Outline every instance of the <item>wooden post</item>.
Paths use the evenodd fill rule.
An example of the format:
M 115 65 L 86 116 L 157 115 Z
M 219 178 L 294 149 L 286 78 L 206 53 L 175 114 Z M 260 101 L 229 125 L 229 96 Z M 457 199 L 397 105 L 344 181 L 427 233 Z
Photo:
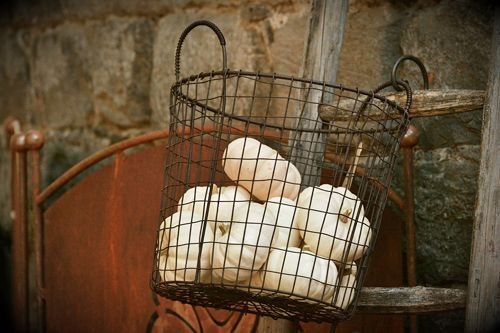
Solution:
M 335 82 L 340 56 L 340 52 L 343 40 L 344 28 L 347 19 L 348 5 L 348 0 L 313 0 L 312 5 L 309 26 L 305 43 L 305 50 L 301 76 L 327 82 Z M 326 137 L 320 137 L 309 131 L 295 134 L 291 137 L 292 147 L 290 154 L 290 160 L 295 163 L 302 176 L 302 186 L 308 186 L 319 185 L 322 161 Z M 314 120 L 319 118 L 319 112 L 316 104 L 308 103 L 303 110 L 298 110 L 298 116 L 302 116 L 297 125 L 298 130 L 320 129 L 321 122 L 310 121 L 306 119 Z M 306 100 L 320 102 L 322 95 L 321 91 L 310 91 Z M 307 97 L 301 95 L 301 99 Z
M 309 25 L 305 43 L 304 58 L 301 76 L 318 80 L 331 82 L 335 81 L 339 61 L 344 29 L 348 8 L 348 0 L 313 0 L 311 10 Z M 326 137 L 322 141 L 313 138 L 311 132 L 304 132 L 299 136 L 292 137 L 293 142 L 290 156 L 290 160 L 295 162 L 302 175 L 302 185 L 306 186 L 319 184 L 321 170 L 317 162 L 323 158 Z M 267 317 L 260 317 L 257 331 L 269 333 L 286 332 L 293 332 L 297 330 L 295 322 L 287 320 L 277 320 Z M 316 119 L 320 115 L 317 106 L 310 103 L 302 112 L 310 119 Z M 317 123 L 305 121 L 298 124 L 298 128 L 311 129 L 317 128 Z M 321 97 L 320 92 L 310 92 L 319 96 L 309 96 L 309 100 L 319 101 Z M 316 142 L 313 146 L 310 142 Z
M 483 118 L 481 152 L 481 161 L 479 175 L 478 193 L 475 214 L 473 241 L 469 271 L 468 296 L 466 311 L 466 332 L 493 332 L 500 327 L 500 190 L 500 5 L 496 4 L 492 43 L 493 45 L 492 51 L 489 82 L 483 112 Z

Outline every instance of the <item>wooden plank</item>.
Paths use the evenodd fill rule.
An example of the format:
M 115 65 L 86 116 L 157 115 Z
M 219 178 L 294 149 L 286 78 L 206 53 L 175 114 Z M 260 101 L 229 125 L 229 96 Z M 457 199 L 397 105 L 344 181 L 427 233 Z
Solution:
M 475 212 L 474 231 L 469 272 L 469 295 L 466 314 L 466 332 L 492 332 L 500 327 L 500 252 L 497 247 L 500 242 L 500 4 L 497 4 L 495 11 L 494 27 L 492 39 L 492 51 L 489 80 L 483 115 L 482 139 L 481 148 L 481 161 L 479 173 L 478 192 Z
M 344 0 L 327 1 L 323 0 L 313 0 L 312 8 L 305 48 L 305 53 L 301 76 L 327 82 L 335 82 L 339 62 L 345 23 L 347 19 L 348 1 Z M 304 89 L 303 96 L 299 96 L 301 100 L 307 99 L 310 103 L 298 107 L 304 107 L 297 111 L 299 118 L 297 125 L 298 131 L 292 134 L 291 140 L 292 146 L 290 158 L 301 172 L 303 186 L 319 185 L 325 140 L 324 136 L 310 131 L 321 128 L 321 122 L 319 118 L 317 103 L 324 97 L 329 98 L 328 96 L 322 96 L 321 90 Z
M 481 90 L 456 90 L 418 90 L 413 92 L 412 97 L 412 105 L 410 109 L 410 118 L 423 117 L 440 116 L 449 114 L 476 111 L 483 109 L 485 91 Z M 401 93 L 388 95 L 387 98 L 396 102 L 400 105 L 404 105 L 406 101 L 406 95 Z
M 304 59 L 301 76 L 318 80 L 335 82 L 336 77 L 348 8 L 348 0 L 312 0 L 311 10 L 304 52 Z M 292 144 L 290 159 L 298 168 L 302 176 L 302 186 L 318 185 L 321 177 L 321 162 L 324 157 L 325 138 L 309 131 L 292 134 L 291 140 Z M 292 332 L 297 330 L 296 323 L 286 320 L 276 320 L 266 317 L 261 317 L 256 331 L 269 333 L 282 332 Z M 296 127 L 307 130 L 319 129 L 321 123 L 314 120 L 319 119 L 318 114 L 317 104 L 307 103 L 303 109 L 297 111 L 300 118 Z M 299 98 L 319 102 L 322 97 L 321 91 L 309 90 L 308 95 Z
M 413 92 L 412 103 L 410 110 L 410 118 L 440 116 L 457 113 L 475 111 L 483 109 L 485 95 L 485 91 L 481 90 L 463 90 L 456 89 L 452 90 L 417 90 Z M 353 116 L 353 107 L 354 101 L 344 99 L 339 104 L 334 106 L 326 104 L 320 105 L 320 117 L 325 121 L 346 121 Z M 406 101 L 406 93 L 392 93 L 386 95 L 387 99 L 394 101 L 400 105 L 404 105 Z M 369 114 L 369 118 L 374 121 L 384 119 L 385 115 L 377 108 L 371 108 Z M 382 103 L 377 101 L 373 103 L 382 107 Z
M 380 287 L 366 287 L 361 290 L 357 307 L 357 311 L 363 313 L 377 313 L 410 314 L 424 313 L 440 311 L 446 311 L 464 308 L 466 300 L 466 291 L 461 289 L 452 289 L 417 286 L 415 287 L 398 287 L 394 288 Z

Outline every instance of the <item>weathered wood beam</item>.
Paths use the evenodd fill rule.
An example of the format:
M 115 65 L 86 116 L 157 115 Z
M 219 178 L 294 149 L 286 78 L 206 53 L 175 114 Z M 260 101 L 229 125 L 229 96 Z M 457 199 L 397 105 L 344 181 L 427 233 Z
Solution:
M 348 0 L 313 0 L 308 31 L 306 38 L 304 59 L 301 76 L 321 81 L 335 82 L 340 59 L 340 53 L 343 41 L 344 30 L 348 9 Z M 324 95 L 320 89 L 309 89 L 305 87 L 300 98 L 303 101 L 307 99 L 308 103 L 298 103 L 297 117 L 299 117 L 296 130 L 290 138 L 292 146 L 290 159 L 297 167 L 301 173 L 303 186 L 319 185 L 325 140 L 325 136 L 311 130 L 321 129 L 321 122 L 318 117 L 318 104 L 322 98 L 329 98 L 331 94 Z
M 481 149 L 481 161 L 479 170 L 478 193 L 475 212 L 472 251 L 469 272 L 469 295 L 467 304 L 465 332 L 497 332 L 500 327 L 500 254 L 499 246 L 500 242 L 500 4 L 496 4 L 492 42 L 492 50 L 489 79 L 486 99 L 484 104 Z
M 449 114 L 467 112 L 481 110 L 484 103 L 485 91 L 481 90 L 415 90 L 412 95 L 412 104 L 410 110 L 410 117 L 425 117 L 440 116 Z M 387 96 L 388 99 L 396 101 L 400 105 L 404 105 L 406 98 L 405 94 L 399 93 L 397 94 L 392 94 Z
M 417 314 L 441 311 L 446 311 L 465 308 L 466 296 L 466 291 L 461 289 L 453 289 L 417 286 L 415 287 L 395 287 L 391 288 L 381 287 L 364 287 L 360 292 L 357 308 L 357 312 L 366 313 Z
M 485 91 L 481 90 L 417 90 L 413 92 L 412 103 L 410 110 L 410 118 L 439 116 L 458 113 L 482 110 L 484 105 Z M 354 101 L 344 100 L 337 106 L 333 106 L 326 104 L 320 106 L 320 117 L 325 121 L 339 121 L 346 120 L 353 117 L 355 110 L 353 110 Z M 400 105 L 404 105 L 406 101 L 406 93 L 393 93 L 386 95 L 387 99 L 395 102 Z M 372 107 L 369 113 L 369 118 L 376 121 L 385 118 L 383 113 Z M 375 101 L 374 103 L 381 106 L 381 101 Z M 361 105 L 358 101 L 357 105 Z
M 301 76 L 334 83 L 339 62 L 345 23 L 347 19 L 348 5 L 348 0 L 312 0 L 310 18 L 307 32 Z M 306 131 L 291 137 L 292 145 L 290 160 L 297 166 L 302 175 L 302 184 L 309 186 L 318 184 L 321 176 L 321 162 L 323 158 L 326 138 L 322 137 L 318 138 L 316 133 Z M 264 333 L 291 332 L 296 330 L 296 323 L 286 320 L 275 321 L 266 317 L 261 317 L 256 331 Z M 317 104 L 307 103 L 303 110 L 297 110 L 301 119 L 299 120 L 298 127 L 308 130 L 313 129 L 318 129 L 321 123 L 317 121 L 318 117 L 318 111 Z M 316 90 L 310 90 L 306 95 L 299 98 L 311 101 L 320 101 L 322 93 Z

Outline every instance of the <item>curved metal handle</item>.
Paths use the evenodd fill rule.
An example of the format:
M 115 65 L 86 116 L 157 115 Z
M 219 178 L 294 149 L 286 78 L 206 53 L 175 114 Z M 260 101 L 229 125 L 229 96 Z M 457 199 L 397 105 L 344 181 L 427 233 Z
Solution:
M 404 55 L 397 59 L 393 66 L 391 74 L 391 80 L 382 84 L 372 91 L 376 94 L 382 90 L 391 86 L 397 91 L 405 91 L 407 99 L 404 108 L 408 113 L 412 103 L 412 90 L 407 80 L 400 80 L 397 76 L 397 71 L 401 63 L 405 60 L 410 60 L 416 63 L 420 69 L 422 76 L 424 89 L 428 89 L 429 87 L 428 73 L 422 61 L 418 58 L 412 55 Z
M 406 94 L 406 102 L 404 108 L 408 114 L 412 103 L 412 91 L 410 86 L 407 81 L 397 80 L 395 82 L 389 81 L 379 86 L 375 89 L 373 91 L 374 93 L 378 93 L 382 90 L 391 86 L 395 89 L 399 91 L 400 91 L 404 90 Z
M 412 92 L 411 88 L 407 82 L 401 80 L 397 80 L 396 83 L 399 91 L 405 90 L 406 94 L 406 102 L 404 108 L 407 114 L 409 114 L 409 110 L 411 106 L 412 102 Z M 394 87 L 393 82 L 388 81 L 375 88 L 371 93 L 376 94 L 385 89 L 389 87 Z M 358 118 L 362 113 L 366 109 L 367 105 L 374 97 L 371 95 L 364 100 L 359 112 L 358 113 Z
M 221 133 L 223 127 L 226 104 L 226 82 L 228 70 L 227 66 L 226 41 L 220 29 L 213 23 L 207 20 L 200 20 L 192 23 L 182 32 L 177 45 L 175 56 L 175 74 L 177 84 L 180 78 L 180 55 L 183 43 L 188 33 L 198 26 L 208 26 L 217 36 L 221 45 L 222 53 L 223 72 L 222 79 L 222 90 L 220 110 L 221 121 L 220 119 L 219 133 Z M 216 165 L 217 160 L 216 156 L 219 156 L 220 145 L 216 145 L 212 151 L 212 162 L 209 171 L 209 179 L 213 180 L 215 179 Z M 199 242 L 199 250 L 195 275 L 195 279 L 196 283 L 200 281 L 200 268 L 202 249 L 204 242 Z M 202 226 L 201 235 L 205 236 L 207 228 L 207 223 L 203 223 Z M 207 209 L 205 216 L 205 221 L 207 221 L 208 211 Z M 209 195 L 212 196 L 212 189 L 210 186 Z
M 399 91 L 403 90 L 399 87 L 401 86 L 400 82 L 397 77 L 397 71 L 401 63 L 405 60 L 410 60 L 417 64 L 421 72 L 423 80 L 424 89 L 428 89 L 429 87 L 428 74 L 426 69 L 422 61 L 418 58 L 412 55 L 404 55 L 397 59 L 397 60 L 394 65 L 391 74 L 391 82 L 395 90 Z
M 227 70 L 227 61 L 226 46 L 225 48 L 226 43 L 225 39 L 221 31 L 215 24 L 210 21 L 206 20 L 200 20 L 194 22 L 187 27 L 182 33 L 179 39 L 176 50 L 175 57 L 175 71 L 176 81 L 179 81 L 180 75 L 180 55 L 183 43 L 188 33 L 192 31 L 195 27 L 200 26 L 206 26 L 212 29 L 212 30 L 217 36 L 219 40 L 222 50 L 222 55 L 223 69 L 225 73 Z

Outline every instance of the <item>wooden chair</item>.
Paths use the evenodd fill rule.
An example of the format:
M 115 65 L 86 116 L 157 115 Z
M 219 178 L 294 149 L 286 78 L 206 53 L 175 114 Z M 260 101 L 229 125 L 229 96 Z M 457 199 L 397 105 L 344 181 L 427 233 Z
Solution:
M 259 316 L 191 306 L 160 298 L 151 292 L 149 285 L 160 203 L 160 192 L 163 181 L 163 166 L 166 158 L 163 144 L 168 135 L 168 131 L 155 131 L 122 141 L 96 152 L 71 168 L 45 188 L 41 187 L 41 150 L 44 143 L 43 133 L 36 131 L 23 132 L 18 121 L 11 118 L 6 123 L 6 130 L 11 139 L 12 164 L 13 266 L 15 325 L 20 332 L 37 327 L 47 331 L 98 332 L 219 331 L 266 331 Z M 404 226 L 387 210 L 366 284 L 375 286 L 362 289 L 358 309 L 364 319 L 339 325 L 338 331 L 356 329 L 378 331 L 374 324 L 381 321 L 372 314 L 410 314 L 461 308 L 465 307 L 465 292 L 461 290 L 418 287 L 400 287 L 403 281 L 400 236 Z M 467 92 L 475 98 L 460 99 L 456 96 L 466 96 L 465 91 L 428 92 L 416 92 L 414 102 L 421 110 L 420 115 L 430 114 L 430 104 L 434 113 L 440 110 L 444 96 L 456 100 L 461 110 L 473 110 L 481 107 L 485 92 Z M 406 189 L 405 197 L 390 191 L 390 199 L 406 212 L 406 231 L 412 233 L 413 218 L 412 153 L 417 138 L 410 135 L 403 144 L 403 153 L 405 157 Z M 379 331 L 403 331 L 402 317 L 392 317 Z M 300 323 L 301 331 L 330 331 L 330 325 Z M 377 269 L 392 259 L 392 271 Z M 90 173 L 89 168 L 106 160 L 106 165 Z M 414 258 L 409 257 L 409 272 L 414 275 Z M 448 104 L 441 112 L 454 112 Z M 83 174 L 84 178 L 76 182 L 76 177 Z M 392 258 L 387 258 L 386 253 L 395 253 Z M 475 100 L 465 107 L 465 101 Z M 414 247 L 410 252 L 414 257 Z

